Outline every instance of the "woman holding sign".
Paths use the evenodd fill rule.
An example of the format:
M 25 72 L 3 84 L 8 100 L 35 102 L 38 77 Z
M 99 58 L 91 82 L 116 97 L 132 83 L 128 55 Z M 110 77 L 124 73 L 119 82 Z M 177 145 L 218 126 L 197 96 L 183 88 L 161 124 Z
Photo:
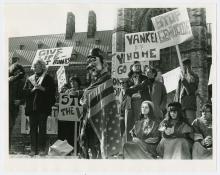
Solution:
M 53 78 L 46 73 L 46 65 L 44 61 L 40 59 L 37 59 L 33 64 L 33 70 L 35 73 L 27 79 L 24 87 L 25 97 L 26 102 L 25 115 L 29 116 L 30 120 L 30 125 L 31 147 L 31 151 L 30 156 L 34 156 L 34 155 L 38 154 L 38 144 L 39 146 L 39 155 L 44 156 L 42 155 L 46 155 L 46 131 L 47 117 L 51 114 L 52 106 L 54 105 L 55 101 L 55 86 Z
M 75 132 L 75 121 L 67 121 L 59 120 L 58 123 L 58 138 L 62 140 L 66 140 L 65 139 L 69 142 L 68 143 L 74 147 L 74 139 L 76 139 L 78 138 L 74 138 Z M 80 90 L 81 83 L 80 79 L 76 76 L 71 76 L 69 79 L 69 84 L 67 84 L 63 87 L 61 92 L 67 94 L 71 95 L 71 97 L 75 99 L 76 97 L 78 100 L 79 103 L 79 100 L 82 96 L 83 92 L 84 91 Z M 78 124 L 77 130 L 79 133 L 79 126 Z M 80 118 L 80 116 L 77 116 L 77 118 Z

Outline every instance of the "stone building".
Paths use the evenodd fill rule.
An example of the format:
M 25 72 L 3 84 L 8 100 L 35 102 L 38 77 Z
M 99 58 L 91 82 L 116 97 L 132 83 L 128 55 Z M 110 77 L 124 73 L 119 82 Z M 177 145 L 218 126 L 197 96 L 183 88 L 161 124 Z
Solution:
M 206 12 L 204 8 L 189 8 L 187 9 L 189 17 L 194 39 L 183 43 L 179 45 L 181 57 L 188 57 L 191 59 L 193 71 L 198 74 L 200 79 L 198 91 L 197 95 L 198 97 L 198 110 L 202 104 L 210 99 L 210 91 L 208 94 L 208 80 L 211 62 L 211 34 L 210 23 L 207 28 L 206 19 Z M 130 33 L 146 31 L 150 31 L 155 30 L 151 20 L 152 17 L 174 10 L 170 8 L 120 8 L 117 13 L 117 23 L 113 33 L 113 39 L 112 52 L 125 52 L 125 34 Z M 177 54 L 175 46 L 160 50 L 160 60 L 150 62 L 150 64 L 161 69 L 163 73 L 165 73 L 179 66 Z M 168 102 L 173 99 L 173 92 L 169 94 Z

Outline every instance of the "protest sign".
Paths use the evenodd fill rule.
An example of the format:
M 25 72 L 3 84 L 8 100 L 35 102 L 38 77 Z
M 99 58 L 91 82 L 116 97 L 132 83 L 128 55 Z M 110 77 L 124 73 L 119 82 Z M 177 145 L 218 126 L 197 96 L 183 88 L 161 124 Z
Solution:
M 125 62 L 144 61 L 151 61 L 158 60 L 160 59 L 159 44 L 157 36 L 155 31 L 145 31 L 147 32 L 142 32 L 125 34 Z
M 47 129 L 46 133 L 49 134 L 57 134 L 58 132 L 57 114 L 56 110 L 58 110 L 52 107 L 52 111 L 51 116 L 48 116 L 47 121 Z M 25 110 L 23 105 L 21 105 L 19 110 L 19 114 L 21 117 L 21 134 L 29 134 L 30 132 L 30 121 L 29 116 L 26 116 L 24 110 Z
M 160 44 L 160 49 L 172 46 L 177 45 L 186 41 L 193 38 L 189 19 L 187 9 L 183 8 L 180 9 L 176 9 L 163 14 L 155 17 L 151 18 L 157 35 L 158 40 Z
M 37 50 L 33 63 L 38 59 L 43 59 L 46 63 L 47 67 L 50 66 L 57 66 L 68 65 L 70 61 L 71 56 L 73 48 L 74 47 L 61 47 L 57 48 L 43 49 Z M 32 65 L 33 67 L 33 64 Z
M 167 92 L 168 93 L 174 91 L 172 90 L 176 90 L 178 83 L 181 71 L 180 67 L 178 67 L 162 75 L 164 80 L 164 84 L 166 88 Z
M 67 83 L 66 78 L 65 70 L 64 66 L 62 66 L 57 70 L 57 74 L 58 86 L 58 92 L 60 92 L 62 87 L 63 87 L 63 85 Z
M 60 93 L 59 100 L 59 110 L 58 119 L 64 121 L 79 121 L 79 119 L 81 115 L 82 111 L 82 107 L 79 102 L 77 97 L 76 99 L 72 94 Z
M 125 53 L 123 52 L 116 52 L 116 53 L 112 58 L 112 78 L 116 79 L 127 78 L 128 78 L 128 73 L 130 72 L 132 64 L 134 63 L 132 62 L 125 62 Z M 147 67 L 149 66 L 149 61 L 140 61 L 141 65 L 141 68 L 144 73 L 146 68 Z

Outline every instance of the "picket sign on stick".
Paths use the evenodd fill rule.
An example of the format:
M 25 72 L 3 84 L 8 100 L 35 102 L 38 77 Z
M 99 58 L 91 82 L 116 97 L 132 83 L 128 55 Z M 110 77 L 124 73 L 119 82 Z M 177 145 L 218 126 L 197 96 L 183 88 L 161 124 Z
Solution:
M 183 71 L 183 65 L 180 52 L 179 47 L 180 46 L 176 45 L 176 49 L 177 53 L 180 66 L 182 73 Z

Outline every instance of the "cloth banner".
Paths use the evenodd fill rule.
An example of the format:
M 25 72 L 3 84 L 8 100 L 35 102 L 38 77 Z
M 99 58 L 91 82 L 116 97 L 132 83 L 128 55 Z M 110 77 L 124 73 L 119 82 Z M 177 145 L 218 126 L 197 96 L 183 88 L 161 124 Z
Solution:
M 115 98 L 112 79 L 108 79 L 108 80 L 91 87 L 88 96 L 90 106 L 89 107 L 88 118 L 96 134 L 100 141 L 101 149 L 101 153 L 103 158 L 109 158 L 114 155 L 117 154 L 122 151 L 122 146 L 120 132 L 120 126 L 119 117 L 117 114 L 117 106 Z
M 181 9 L 176 9 L 160 15 L 155 17 L 151 18 L 160 44 L 159 45 L 160 49 L 172 46 L 177 45 L 193 38 L 193 36 L 187 10 L 186 8 L 179 8 Z

